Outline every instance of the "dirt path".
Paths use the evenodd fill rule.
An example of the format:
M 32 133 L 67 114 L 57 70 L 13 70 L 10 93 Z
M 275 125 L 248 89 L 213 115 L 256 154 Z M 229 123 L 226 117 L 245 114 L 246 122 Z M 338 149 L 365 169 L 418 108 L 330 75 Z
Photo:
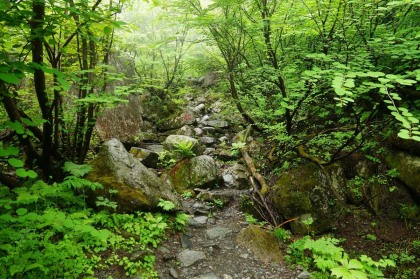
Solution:
M 233 202 L 219 210 L 215 210 L 206 203 L 194 200 L 185 200 L 183 204 L 186 211 L 192 214 L 190 224 L 184 233 L 173 235 L 161 246 L 156 253 L 157 260 L 155 265 L 161 279 L 238 279 L 268 279 L 297 278 L 297 273 L 289 268 L 284 263 L 274 264 L 265 264 L 248 249 L 237 244 L 236 237 L 241 230 L 248 225 L 244 220 L 244 216 L 239 210 L 238 196 Z

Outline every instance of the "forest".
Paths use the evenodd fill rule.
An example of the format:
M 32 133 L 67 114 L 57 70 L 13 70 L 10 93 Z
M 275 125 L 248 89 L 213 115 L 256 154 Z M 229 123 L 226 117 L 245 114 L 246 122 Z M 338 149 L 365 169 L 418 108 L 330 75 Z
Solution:
M 275 274 L 280 278 L 420 278 L 420 233 L 420 0 L 7 0 L 0 0 L 0 267 L 0 278 L 221 278 L 224 273 L 215 273 L 215 277 L 199 277 L 181 263 L 174 264 L 168 276 L 166 265 L 159 260 L 159 247 L 177 237 L 187 235 L 198 213 L 187 210 L 195 202 L 206 206 L 205 218 L 216 220 L 234 207 L 243 218 L 237 220 L 272 236 L 284 257 L 280 264 L 300 276 Z M 239 274 L 225 278 L 246 278 Z M 306 272 L 311 277 L 299 277 Z

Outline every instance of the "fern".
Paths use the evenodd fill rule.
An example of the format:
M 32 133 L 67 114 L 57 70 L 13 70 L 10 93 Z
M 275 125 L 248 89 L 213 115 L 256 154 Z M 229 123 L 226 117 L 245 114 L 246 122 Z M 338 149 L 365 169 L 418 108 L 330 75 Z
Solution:
M 92 170 L 92 167 L 88 165 L 79 165 L 69 161 L 67 163 L 66 161 L 63 167 L 63 170 L 69 173 L 74 176 L 78 177 L 82 177 L 88 173 Z

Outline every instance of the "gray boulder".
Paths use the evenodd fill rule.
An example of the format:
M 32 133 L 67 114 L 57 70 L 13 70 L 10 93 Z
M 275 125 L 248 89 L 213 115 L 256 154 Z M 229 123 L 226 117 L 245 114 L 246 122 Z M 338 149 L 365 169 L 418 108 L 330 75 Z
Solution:
M 236 164 L 231 167 L 230 167 L 223 171 L 223 179 L 226 186 L 230 188 L 239 189 L 248 189 L 250 185 L 249 184 L 248 178 L 249 174 L 248 169 L 243 165 L 239 164 Z
M 198 140 L 187 136 L 181 135 L 169 135 L 163 144 L 163 148 L 168 151 L 172 152 L 180 148 L 176 147 L 178 146 L 188 144 L 192 144 L 192 149 L 191 149 L 194 153 L 196 155 L 200 155 L 204 151 L 204 147 L 200 144 Z
M 194 111 L 190 109 L 187 109 L 179 115 L 174 115 L 160 121 L 160 124 L 158 128 L 160 130 L 165 131 L 178 129 L 186 125 L 191 125 L 195 123 L 196 121 L 196 117 Z
M 221 180 L 219 169 L 216 163 L 212 157 L 205 155 L 200 156 L 189 159 L 185 159 L 181 161 L 172 169 L 168 172 L 166 176 L 167 180 L 174 188 L 176 190 L 181 193 L 189 189 L 200 188 L 215 187 Z
M 129 153 L 125 149 L 121 142 L 115 139 L 111 139 L 103 144 L 98 155 L 91 163 L 93 169 L 89 174 L 87 178 L 92 181 L 101 183 L 105 188 L 96 191 L 92 194 L 93 198 L 100 196 L 109 197 L 109 190 L 117 190 L 118 192 L 112 196 L 112 200 L 117 202 L 117 212 L 132 212 L 136 210 L 148 210 L 156 208 L 160 198 L 161 199 L 172 201 L 178 210 L 181 206 L 176 196 L 172 192 L 170 186 L 159 178 L 156 174 L 144 166 L 140 161 L 136 159 Z

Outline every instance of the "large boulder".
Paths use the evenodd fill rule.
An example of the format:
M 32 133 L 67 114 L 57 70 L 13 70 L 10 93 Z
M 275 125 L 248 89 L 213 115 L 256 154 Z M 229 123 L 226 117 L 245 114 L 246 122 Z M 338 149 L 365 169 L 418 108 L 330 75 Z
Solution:
M 177 209 L 180 208 L 180 203 L 176 196 L 172 193 L 170 185 L 161 180 L 156 174 L 147 168 L 138 160 L 128 153 L 120 141 L 113 139 L 103 144 L 97 157 L 93 160 L 91 164 L 93 168 L 87 178 L 92 181 L 101 183 L 105 188 L 95 192 L 93 196 L 100 196 L 109 197 L 109 190 L 117 190 L 118 192 L 111 198 L 118 203 L 117 212 L 132 212 L 136 210 L 150 210 L 155 208 L 161 199 L 171 201 L 176 205 Z
M 322 233 L 331 229 L 335 221 L 334 217 L 340 210 L 340 203 L 345 200 L 345 195 L 340 189 L 345 187 L 345 183 L 340 166 L 334 166 L 327 170 L 328 177 L 313 164 L 301 165 L 298 169 L 291 170 L 282 174 L 272 188 L 274 206 L 277 212 L 282 215 L 287 219 L 291 219 L 309 214 L 313 217 L 314 221 L 311 227 L 315 233 Z M 307 230 L 302 230 L 300 226 L 295 226 L 295 228 L 292 223 L 292 231 L 297 234 L 306 234 Z
M 216 163 L 212 157 L 205 155 L 200 156 L 189 159 L 185 159 L 181 161 L 166 174 L 166 178 L 168 182 L 172 185 L 177 192 L 181 193 L 189 189 L 200 188 L 212 188 L 220 184 L 221 180 L 221 176 L 219 172 L 219 169 Z
M 253 252 L 258 258 L 267 264 L 280 264 L 283 260 L 283 256 L 281 252 L 277 241 L 274 236 L 260 227 L 254 225 L 250 225 L 242 230 L 237 237 L 237 242 L 241 245 L 247 248 Z
M 114 108 L 105 109 L 97 119 L 95 128 L 100 139 L 104 141 L 114 138 L 118 138 L 121 142 L 134 142 L 139 135 L 146 134 L 142 129 L 143 124 L 142 113 L 142 107 L 139 95 L 132 95 L 128 97 L 128 103 L 119 105 Z
M 398 173 L 398 177 L 412 192 L 417 198 L 420 198 L 420 157 L 411 155 L 404 152 L 394 152 L 386 157 L 386 161 L 389 166 L 397 169 Z

